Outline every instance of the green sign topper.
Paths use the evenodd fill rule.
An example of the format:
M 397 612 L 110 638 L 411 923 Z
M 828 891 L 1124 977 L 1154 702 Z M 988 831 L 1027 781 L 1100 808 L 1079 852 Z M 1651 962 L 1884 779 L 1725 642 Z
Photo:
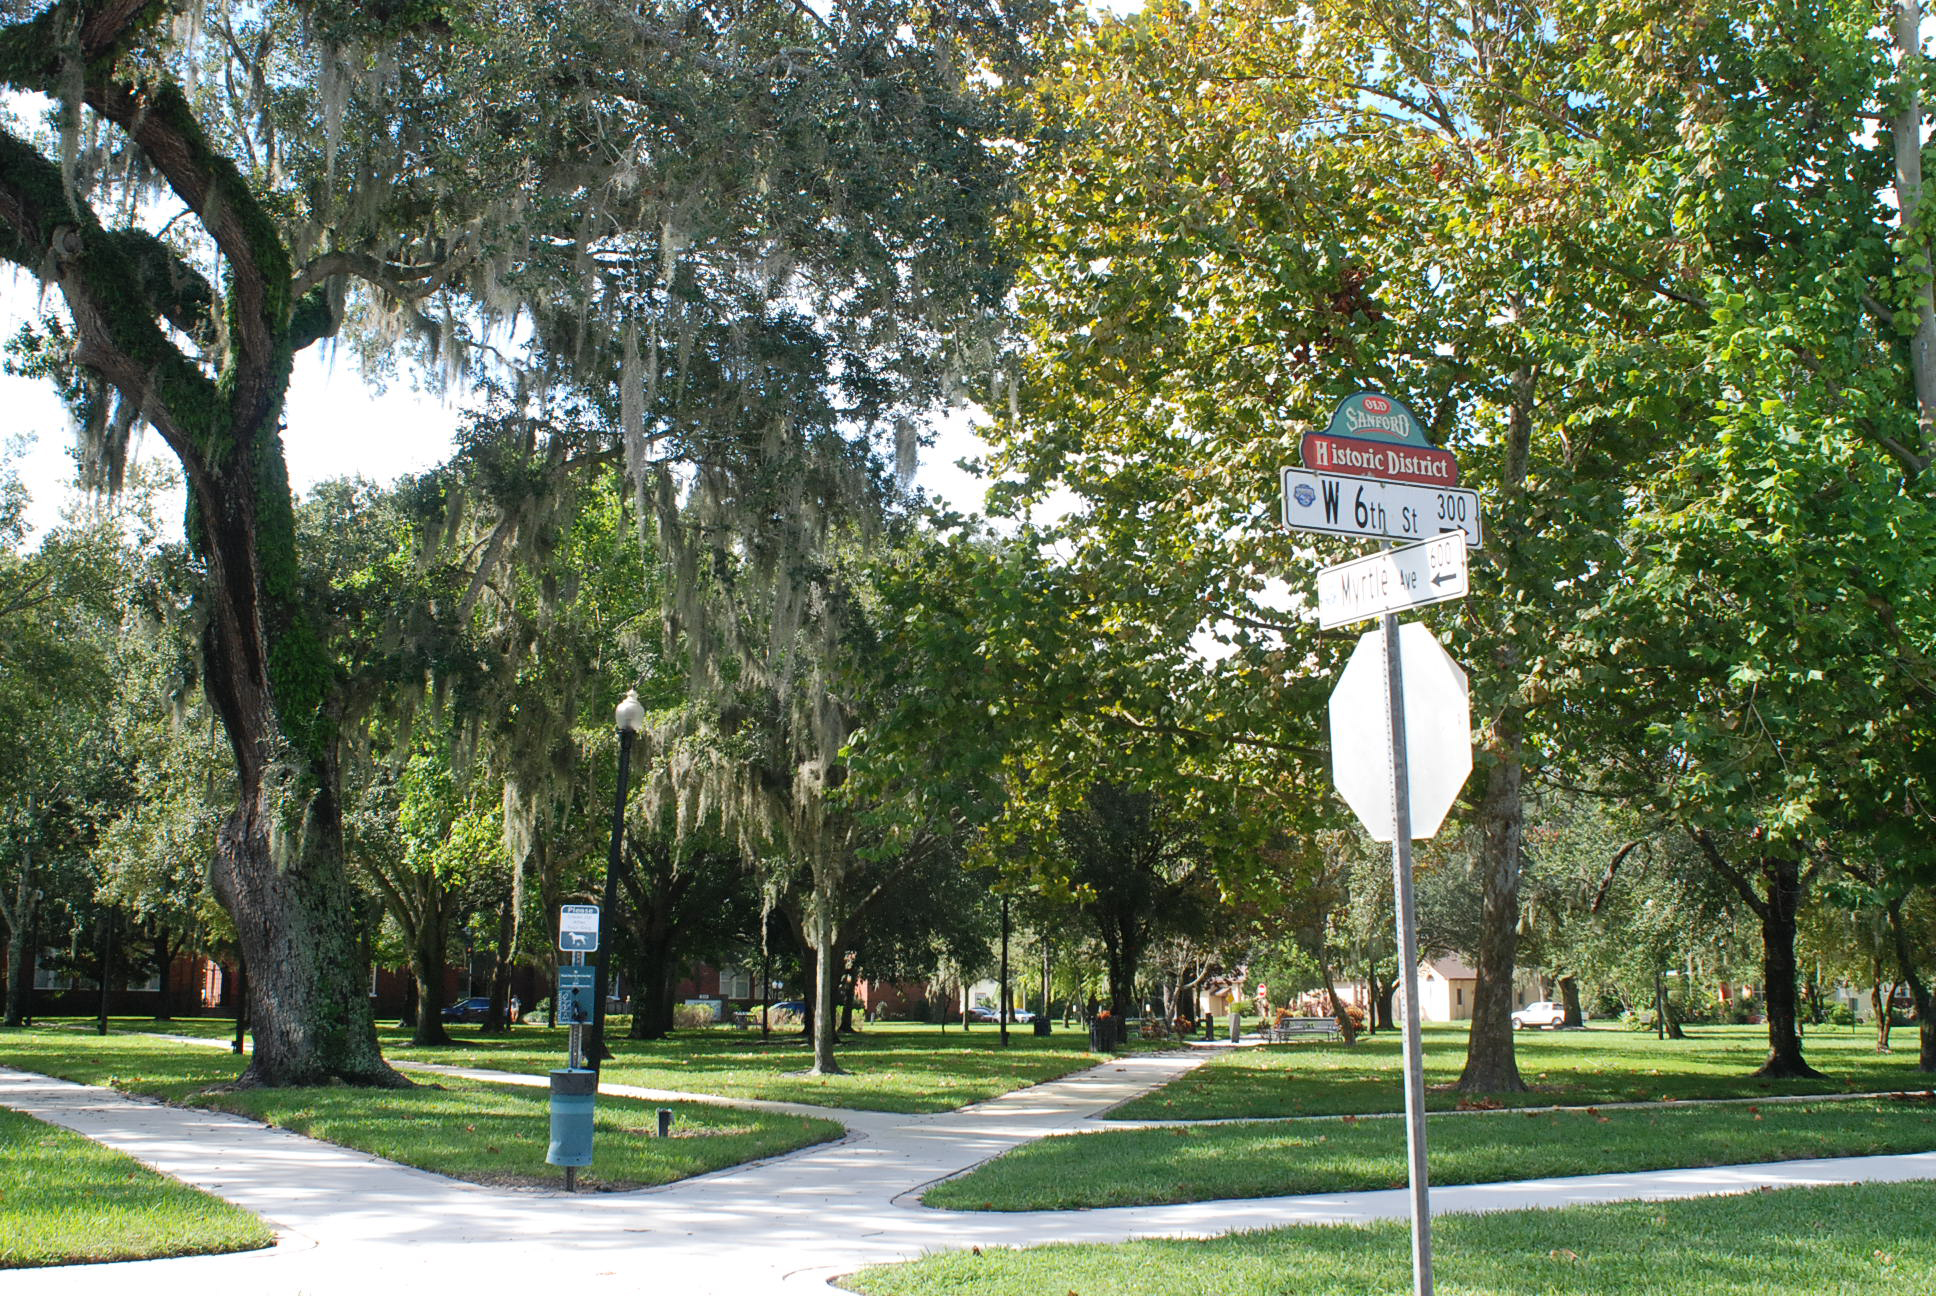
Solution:
M 1391 441 L 1423 448 L 1430 448 L 1422 426 L 1414 414 L 1402 403 L 1394 398 L 1373 391 L 1360 391 L 1344 399 L 1334 412 L 1327 428 L 1328 435 Z

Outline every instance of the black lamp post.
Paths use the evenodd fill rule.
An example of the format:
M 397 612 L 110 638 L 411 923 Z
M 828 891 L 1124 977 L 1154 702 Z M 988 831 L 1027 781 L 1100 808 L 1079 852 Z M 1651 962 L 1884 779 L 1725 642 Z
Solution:
M 597 1070 L 604 1059 L 611 1056 L 604 1033 L 609 982 L 608 970 L 613 956 L 611 941 L 611 917 L 617 902 L 617 879 L 620 866 L 631 746 L 644 724 L 644 710 L 634 690 L 630 690 L 616 708 L 615 721 L 619 745 L 617 781 L 608 864 L 599 916 L 598 953 L 594 976 L 594 1011 L 592 1041 L 587 1060 L 592 1070 Z
M 1010 896 L 1004 892 L 1001 898 L 1000 992 L 1002 1000 L 999 1015 L 1001 1047 L 1007 1047 L 1009 1043 L 1009 1024 L 1011 1008 L 1009 951 L 1010 931 Z

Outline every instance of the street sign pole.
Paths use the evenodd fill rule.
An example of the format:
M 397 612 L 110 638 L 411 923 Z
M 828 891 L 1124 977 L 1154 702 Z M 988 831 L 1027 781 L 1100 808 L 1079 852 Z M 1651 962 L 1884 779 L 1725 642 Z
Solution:
M 579 1071 L 583 1065 L 583 1025 L 574 1018 L 568 1029 L 568 1070 Z M 565 1165 L 564 1170 L 564 1188 L 567 1193 L 575 1192 L 576 1165 Z M 583 950 L 573 950 L 570 955 L 571 966 L 580 967 L 585 963 Z M 564 996 L 560 993 L 553 996 L 554 1012 L 562 1003 Z
M 1404 1072 L 1409 1180 L 1411 1195 L 1414 1296 L 1432 1296 L 1431 1226 L 1422 1065 L 1422 1047 L 1418 989 L 1418 957 L 1412 871 L 1412 830 L 1398 616 L 1387 612 L 1380 617 L 1386 665 L 1393 835 L 1393 866 L 1404 1018 Z

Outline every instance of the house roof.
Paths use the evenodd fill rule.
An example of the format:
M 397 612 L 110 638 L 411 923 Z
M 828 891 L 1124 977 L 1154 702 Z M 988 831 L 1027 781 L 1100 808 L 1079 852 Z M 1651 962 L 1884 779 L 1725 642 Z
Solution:
M 1446 980 L 1476 980 L 1477 976 L 1476 970 L 1457 956 L 1446 956 L 1425 961 L 1425 965 Z

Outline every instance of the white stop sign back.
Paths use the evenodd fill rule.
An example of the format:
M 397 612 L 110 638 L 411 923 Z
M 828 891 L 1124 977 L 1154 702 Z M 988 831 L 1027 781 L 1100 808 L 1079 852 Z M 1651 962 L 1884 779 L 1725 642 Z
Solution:
M 1412 622 L 1399 627 L 1412 839 L 1426 839 L 1434 836 L 1472 769 L 1467 675 L 1423 624 Z M 1394 840 L 1386 670 L 1382 631 L 1375 630 L 1362 635 L 1331 696 L 1329 708 L 1334 785 L 1376 841 Z

